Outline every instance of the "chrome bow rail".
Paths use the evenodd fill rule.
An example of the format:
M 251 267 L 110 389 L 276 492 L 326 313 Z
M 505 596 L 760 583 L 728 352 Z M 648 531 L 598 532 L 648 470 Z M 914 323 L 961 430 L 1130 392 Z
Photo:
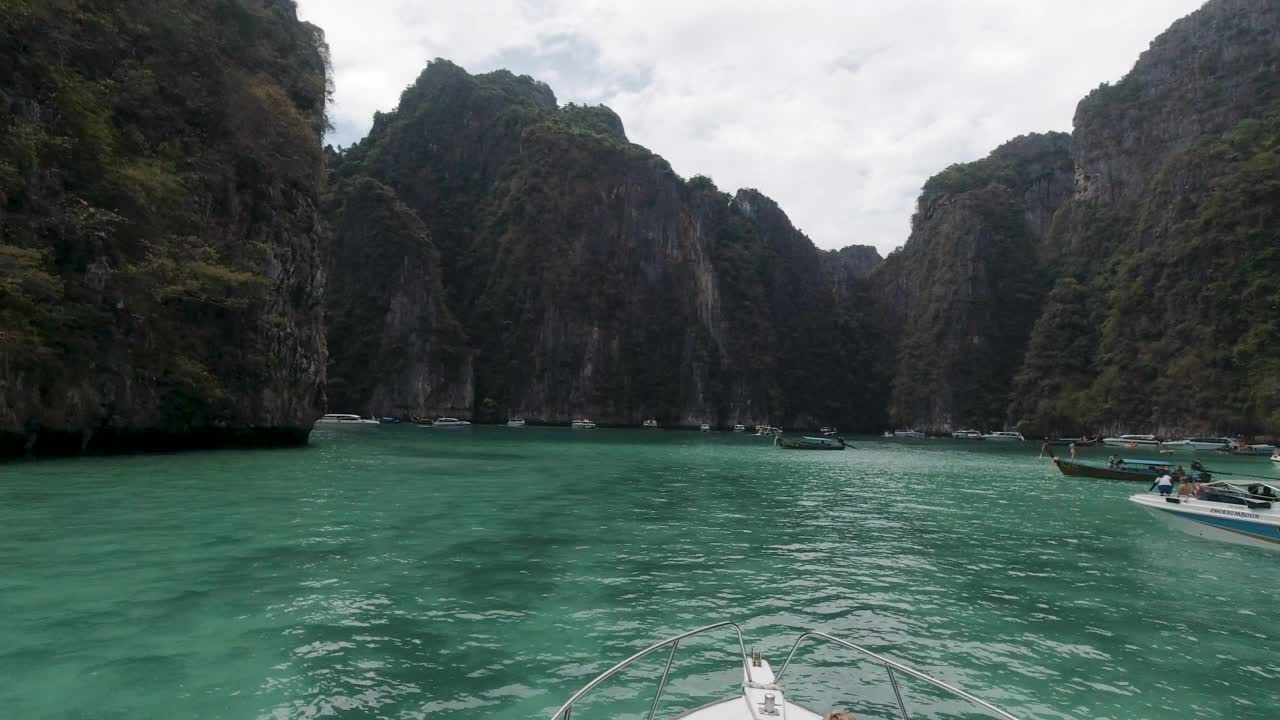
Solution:
M 1018 720 L 1017 718 L 981 699 L 946 683 L 857 645 L 818 631 L 806 631 L 796 639 L 784 664 L 775 677 L 775 682 L 780 684 L 801 642 L 810 637 L 819 638 L 859 653 L 883 665 L 888 675 L 902 720 L 910 720 L 895 675 L 895 670 L 913 677 L 974 704 L 1005 720 Z
M 581 698 L 603 682 L 634 662 L 668 645 L 671 647 L 652 705 L 647 716 L 647 720 L 653 720 L 660 702 L 679 645 L 682 640 L 726 627 L 731 627 L 735 632 L 740 648 L 744 671 L 749 681 L 751 677 L 750 666 L 741 630 L 735 622 L 725 621 L 700 628 L 681 634 L 655 644 L 623 660 L 593 680 L 576 693 L 551 716 L 551 720 L 570 720 L 574 704 Z
M 750 662 L 740 627 L 734 622 L 726 621 L 699 628 L 667 639 L 646 648 L 618 663 L 594 679 L 576 693 L 551 716 L 550 720 L 570 720 L 574 705 L 603 682 L 637 661 L 664 647 L 671 647 L 656 693 L 646 719 L 654 720 L 673 665 L 675 654 L 682 640 L 723 628 L 732 628 L 738 641 L 746 682 L 752 682 Z M 902 720 L 910 720 L 894 671 L 903 673 L 969 702 L 1004 720 L 1019 720 L 1016 717 L 965 691 L 862 647 L 818 631 L 806 631 L 795 640 L 784 664 L 775 677 L 775 683 L 780 684 L 801 643 L 811 637 L 822 639 L 860 654 L 882 665 L 886 670 Z

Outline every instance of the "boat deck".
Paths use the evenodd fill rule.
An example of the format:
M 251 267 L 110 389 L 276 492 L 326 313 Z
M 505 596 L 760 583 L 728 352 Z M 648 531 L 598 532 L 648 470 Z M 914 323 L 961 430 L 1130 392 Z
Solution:
M 670 720 L 757 720 L 744 696 L 731 699 L 717 702 L 700 707 L 675 716 Z M 790 702 L 785 702 L 784 714 L 777 716 L 789 720 L 822 720 L 823 716 L 808 709 Z

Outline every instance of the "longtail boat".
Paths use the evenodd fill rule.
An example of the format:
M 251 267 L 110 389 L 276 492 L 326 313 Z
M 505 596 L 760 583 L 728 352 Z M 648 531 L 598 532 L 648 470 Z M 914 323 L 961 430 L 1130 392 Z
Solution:
M 785 449 L 808 450 L 845 450 L 846 444 L 842 438 L 825 436 L 826 437 L 803 437 L 798 439 L 784 438 L 780 436 L 775 436 L 775 446 Z
M 1064 475 L 1076 477 L 1087 477 L 1103 479 L 1138 481 L 1150 482 L 1166 472 L 1173 472 L 1178 463 L 1166 461 L 1122 459 L 1114 466 L 1097 466 L 1054 457 L 1053 462 Z

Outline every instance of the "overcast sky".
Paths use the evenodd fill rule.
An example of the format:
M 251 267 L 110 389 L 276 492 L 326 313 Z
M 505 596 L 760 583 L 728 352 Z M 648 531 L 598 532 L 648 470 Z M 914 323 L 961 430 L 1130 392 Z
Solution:
M 474 73 L 503 68 L 548 82 L 561 103 L 607 104 L 621 116 L 630 139 L 665 157 L 680 175 L 708 174 L 723 191 L 752 186 L 777 200 L 795 224 L 824 249 L 856 243 L 875 245 L 883 254 L 905 242 L 918 189 L 927 178 L 952 163 L 978 159 L 1009 138 L 1032 131 L 1069 130 L 1076 102 L 1090 89 L 1123 76 L 1150 41 L 1176 19 L 1196 9 L 1203 0 L 817 0 L 643 0 L 298 0 L 301 17 L 324 27 L 331 49 L 337 84 L 331 142 L 347 145 L 366 134 L 374 111 L 394 109 L 400 93 L 431 58 L 446 57 Z

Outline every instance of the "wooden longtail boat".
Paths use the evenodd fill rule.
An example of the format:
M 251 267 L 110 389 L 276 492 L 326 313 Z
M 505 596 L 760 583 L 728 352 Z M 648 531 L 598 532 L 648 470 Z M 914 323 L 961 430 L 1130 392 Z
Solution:
M 776 446 L 785 449 L 810 450 L 844 450 L 847 445 L 842 438 L 832 437 L 804 437 L 797 439 L 784 438 L 776 435 L 775 440 Z
M 1177 466 L 1174 462 L 1143 460 L 1121 460 L 1119 467 L 1106 467 L 1086 464 L 1055 457 L 1053 461 L 1060 471 L 1066 476 L 1119 480 L 1151 482 L 1166 472 L 1172 473 Z

